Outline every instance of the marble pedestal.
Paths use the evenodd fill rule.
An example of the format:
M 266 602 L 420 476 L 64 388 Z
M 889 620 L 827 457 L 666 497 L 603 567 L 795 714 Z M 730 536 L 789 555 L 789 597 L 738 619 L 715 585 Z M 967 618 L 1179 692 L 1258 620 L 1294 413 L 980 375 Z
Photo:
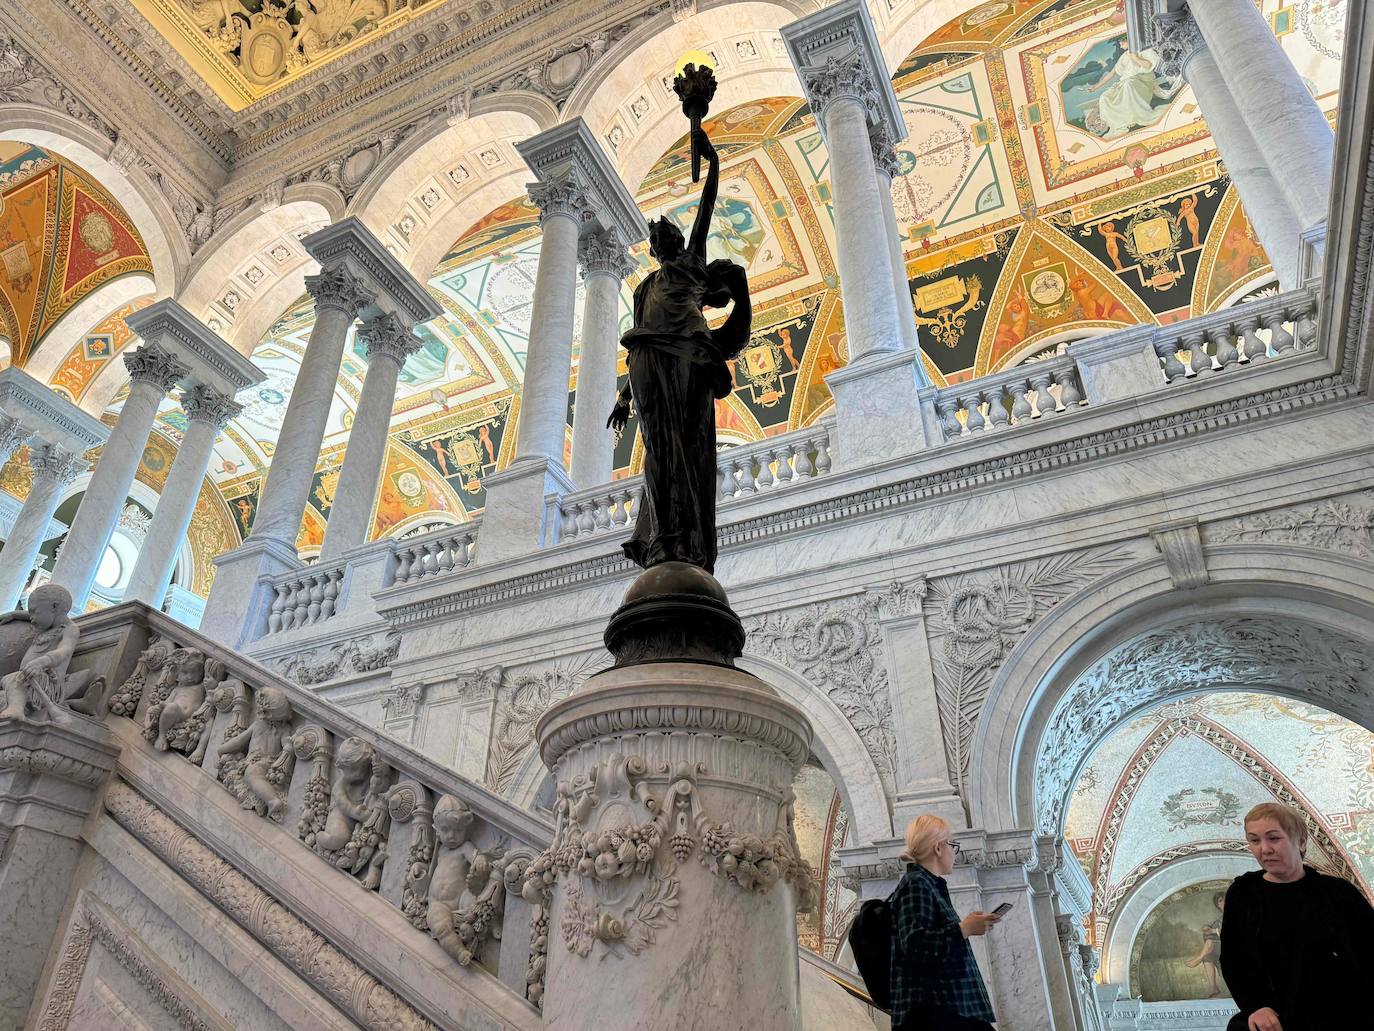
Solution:
M 923 450 L 928 444 L 922 422 L 917 367 L 921 357 L 915 349 L 892 352 L 870 352 L 824 378 L 835 398 L 836 432 L 831 448 L 836 470 L 848 470 Z
M 529 554 L 553 541 L 549 522 L 550 508 L 545 499 L 572 492 L 575 488 L 562 464 L 541 456 L 518 459 L 505 470 L 485 478 L 484 485 L 487 491 L 486 507 L 478 542 L 477 561 L 489 564 Z
M 0 1028 L 24 1027 L 50 946 L 55 938 L 84 846 L 80 836 L 85 818 L 98 803 L 102 789 L 120 754 L 103 725 L 78 715 L 65 727 L 13 719 L 0 720 L 0 928 L 4 928 L 4 947 L 0 949 Z
M 238 547 L 214 559 L 216 571 L 199 628 L 201 634 L 232 649 L 240 649 L 264 632 L 274 593 L 269 579 L 273 576 L 303 567 L 294 549 L 270 537 L 251 537 Z
M 528 867 L 523 896 L 547 916 L 544 1025 L 562 1031 L 581 1029 L 801 1029 L 795 921 L 797 907 L 815 905 L 815 873 L 800 859 L 793 827 L 791 784 L 810 747 L 811 729 L 802 715 L 759 679 L 732 668 L 704 663 L 662 662 L 620 667 L 597 675 L 578 693 L 550 709 L 536 728 L 542 756 L 557 780 L 555 844 Z

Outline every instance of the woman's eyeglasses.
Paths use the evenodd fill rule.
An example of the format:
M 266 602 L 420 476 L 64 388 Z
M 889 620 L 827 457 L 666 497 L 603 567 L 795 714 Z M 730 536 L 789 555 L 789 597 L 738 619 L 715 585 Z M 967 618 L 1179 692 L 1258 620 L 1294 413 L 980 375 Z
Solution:
M 957 856 L 961 853 L 961 846 L 959 842 L 951 840 L 942 843 L 952 850 L 953 854 Z

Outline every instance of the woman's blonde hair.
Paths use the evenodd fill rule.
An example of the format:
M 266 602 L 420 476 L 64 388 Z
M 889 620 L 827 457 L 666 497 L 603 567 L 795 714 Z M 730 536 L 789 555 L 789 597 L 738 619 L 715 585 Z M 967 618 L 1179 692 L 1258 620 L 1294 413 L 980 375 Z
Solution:
M 1300 851 L 1305 851 L 1308 834 L 1306 822 L 1300 812 L 1289 806 L 1274 802 L 1268 802 L 1257 805 L 1246 814 L 1243 821 L 1244 826 L 1263 819 L 1272 819 L 1278 824 L 1288 837 L 1298 844 Z
M 908 826 L 905 833 L 905 848 L 900 858 L 907 862 L 919 862 L 930 855 L 942 839 L 951 832 L 951 826 L 947 821 L 937 815 L 926 813 L 916 818 Z

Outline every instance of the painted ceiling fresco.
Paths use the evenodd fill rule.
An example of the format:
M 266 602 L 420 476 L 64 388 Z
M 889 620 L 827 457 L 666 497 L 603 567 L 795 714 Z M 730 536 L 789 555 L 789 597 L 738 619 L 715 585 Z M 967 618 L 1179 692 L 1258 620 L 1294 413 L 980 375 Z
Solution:
M 926 372 L 936 384 L 952 384 L 1050 353 L 1068 341 L 1140 322 L 1166 323 L 1233 303 L 1273 279 L 1188 88 L 1159 78 L 1149 61 L 1126 54 L 1122 10 L 1116 0 L 995 0 L 970 6 L 904 59 L 893 79 L 908 129 L 893 190 Z M 811 424 L 832 404 L 823 378 L 847 360 L 825 145 L 805 103 L 797 97 L 766 97 L 714 114 L 707 124 L 722 156 L 722 183 L 709 250 L 747 265 L 755 307 L 755 335 L 733 367 L 735 390 L 717 406 L 720 443 L 744 443 Z M 513 450 L 539 245 L 537 212 L 519 196 L 477 218 L 435 270 L 428 286 L 445 313 L 421 330 L 426 344 L 403 371 L 373 535 L 400 535 L 472 517 L 485 507 L 484 478 L 506 464 Z M 314 315 L 303 297 L 276 322 L 252 355 L 269 375 L 218 441 L 210 472 L 241 537 L 249 528 Z M 1343 2 L 1264 0 L 1261 7 L 1325 111 L 1335 109 Z M 319 545 L 367 361 L 351 342 L 337 386 L 324 449 L 298 545 L 307 556 Z M 636 191 L 642 212 L 689 224 L 695 205 L 684 138 L 658 161 Z M 61 363 L 52 385 L 78 399 L 123 340 L 118 327 L 106 319 Z M 641 462 L 633 418 L 616 445 L 616 476 L 637 472 Z M 628 324 L 631 288 L 651 266 L 643 244 L 633 253 L 639 265 L 622 292 L 622 324 Z M 179 440 L 182 415 L 169 401 L 157 425 L 167 440 Z M 1134 109 L 1105 99 L 1149 95 Z M 576 367 L 569 391 L 569 421 L 576 408 Z M 404 218 L 389 231 L 405 238 Z
M 93 179 L 76 166 L 41 149 L 22 143 L 0 142 L 0 331 L 9 339 L 12 364 L 22 367 L 58 321 L 92 291 L 121 276 L 137 272 L 152 274 L 152 266 L 143 241 L 125 212 Z
M 1230 692 L 1201 695 L 1163 705 L 1118 727 L 1091 756 L 1075 786 L 1065 821 L 1065 843 L 1092 883 L 1094 912 L 1089 934 L 1100 943 L 1134 884 L 1168 863 L 1196 855 L 1235 853 L 1244 856 L 1242 816 L 1257 803 L 1278 800 L 1305 810 L 1314 829 L 1307 856 L 1314 865 L 1352 879 L 1370 896 L 1374 887 L 1374 734 L 1324 710 L 1271 695 Z
M 842 884 L 838 850 L 848 843 L 848 818 L 841 797 L 828 773 L 817 766 L 809 764 L 801 768 L 793 785 L 795 796 L 795 823 L 798 843 L 802 856 L 818 873 L 822 886 L 820 901 L 815 912 L 797 914 L 798 940 L 802 946 L 833 961 L 844 945 L 848 927 L 858 903 L 858 895 Z

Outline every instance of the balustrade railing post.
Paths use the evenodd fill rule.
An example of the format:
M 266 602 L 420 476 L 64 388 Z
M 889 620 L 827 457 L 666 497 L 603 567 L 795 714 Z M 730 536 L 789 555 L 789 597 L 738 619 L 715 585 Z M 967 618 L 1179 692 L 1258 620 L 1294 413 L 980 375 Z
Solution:
M 974 391 L 960 394 L 960 401 L 966 416 L 965 426 L 972 435 L 981 432 L 986 428 L 986 422 L 981 411 L 981 391 Z
M 1266 345 L 1258 336 L 1259 320 L 1258 316 L 1248 316 L 1237 323 L 1237 328 L 1241 336 L 1244 346 L 1244 354 L 1248 364 L 1254 364 L 1266 360 L 1268 356 Z
M 1285 326 L 1287 319 L 1287 313 L 1283 311 L 1277 311 L 1266 314 L 1262 319 L 1263 326 L 1271 333 L 1270 345 L 1276 357 L 1282 356 L 1293 349 L 1295 344 L 1295 339 Z
M 1209 330 L 1207 335 L 1210 342 L 1215 346 L 1215 357 L 1220 368 L 1225 369 L 1239 362 L 1239 352 L 1233 341 L 1232 329 L 1229 325 Z
M 998 384 L 991 387 L 983 392 L 983 396 L 988 406 L 988 420 L 990 424 L 989 429 L 998 430 L 1005 428 L 1009 425 L 1009 415 L 1005 402 L 1006 386 Z

